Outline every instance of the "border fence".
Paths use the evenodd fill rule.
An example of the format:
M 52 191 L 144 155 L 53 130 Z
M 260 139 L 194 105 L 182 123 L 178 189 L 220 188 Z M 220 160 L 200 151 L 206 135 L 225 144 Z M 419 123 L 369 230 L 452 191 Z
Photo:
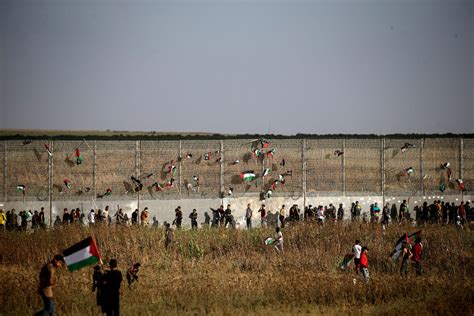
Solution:
M 23 140 L 4 140 L 0 142 L 0 196 L 4 202 L 19 201 L 71 201 L 98 198 L 106 200 L 153 199 L 186 199 L 217 198 L 229 195 L 240 197 L 247 195 L 262 194 L 271 189 L 272 197 L 304 196 L 316 193 L 320 196 L 381 195 L 404 196 L 434 194 L 472 194 L 474 183 L 474 139 L 457 137 L 447 138 L 426 137 L 417 139 L 369 138 L 345 138 L 309 139 L 302 138 L 282 139 L 267 138 L 269 145 L 264 148 L 253 139 L 195 140 L 58 140 L 36 139 L 31 141 Z M 256 175 L 252 181 L 243 181 L 240 174 L 250 170 Z M 143 186 L 142 190 L 134 190 L 136 183 L 130 179 L 133 175 Z M 262 156 L 257 157 L 253 149 L 259 149 Z M 279 175 L 284 175 L 284 183 L 278 182 Z M 262 176 L 266 169 L 270 170 L 267 175 Z M 24 186 L 26 190 L 19 190 L 18 186 Z M 465 188 L 462 192 L 459 180 Z M 80 155 L 81 163 L 76 162 Z

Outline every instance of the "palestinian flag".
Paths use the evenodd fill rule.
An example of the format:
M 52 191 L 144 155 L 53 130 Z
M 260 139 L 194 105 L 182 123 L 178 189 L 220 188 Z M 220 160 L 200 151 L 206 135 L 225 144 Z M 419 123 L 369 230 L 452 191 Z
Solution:
M 439 189 L 442 193 L 443 192 L 446 190 L 446 185 L 443 183 L 439 185 Z
M 71 189 L 71 184 L 69 179 L 65 178 L 63 181 L 63 182 L 67 189 Z
M 261 139 L 259 140 L 262 148 L 267 148 L 270 144 L 271 143 L 263 139 Z
M 419 231 L 418 231 L 409 235 L 406 233 L 402 235 L 396 243 L 394 248 L 392 252 L 390 253 L 389 258 L 390 256 L 393 260 L 397 260 L 401 254 L 402 248 L 402 244 L 405 240 L 408 245 L 410 242 L 409 238 L 421 234 L 421 230 Z
M 18 192 L 25 194 L 26 190 L 26 186 L 24 185 L 17 185 L 17 188 Z
M 163 186 L 157 182 L 154 183 L 150 186 L 154 187 L 154 186 L 156 187 L 156 191 L 159 192 L 161 192 L 163 190 Z
M 271 198 L 273 192 L 272 189 L 268 189 L 265 193 L 265 198 L 267 199 Z
M 267 176 L 271 171 L 271 169 L 269 168 L 265 168 L 267 169 L 264 169 L 262 176 L 263 177 Z
M 269 237 L 265 239 L 264 242 L 265 245 L 271 245 L 276 241 L 271 237 Z
M 262 154 L 261 150 L 257 148 L 257 150 L 256 148 L 253 152 L 255 158 L 259 158 Z
M 452 170 L 449 168 L 447 168 L 447 172 L 448 182 L 451 182 L 452 180 Z
M 414 169 L 411 167 L 410 167 L 406 169 L 404 173 L 406 176 L 412 176 L 414 172 Z
M 166 189 L 169 188 L 173 187 L 173 184 L 175 180 L 174 178 L 171 178 L 165 186 L 164 188 Z
M 190 159 L 194 156 L 190 153 L 187 153 L 186 158 L 186 159 Z
M 53 154 L 52 153 L 49 148 L 49 146 L 45 143 L 44 142 L 44 146 L 50 157 L 51 155 L 51 158 Z
M 173 165 L 172 170 L 173 177 L 176 177 L 177 173 L 177 169 L 176 166 Z
M 89 237 L 78 243 L 63 251 L 64 258 L 69 271 L 73 271 L 91 265 L 98 263 L 101 259 L 100 253 L 95 241 L 92 237 Z
M 106 192 L 105 192 L 104 196 L 110 196 L 112 192 L 111 188 L 107 188 Z
M 174 168 L 175 168 L 174 164 L 174 160 L 170 160 L 172 161 L 169 163 L 168 169 L 168 173 L 174 172 Z
M 343 259 L 339 265 L 339 266 L 342 270 L 346 270 L 350 265 L 352 261 L 353 257 L 354 259 L 354 254 L 352 253 L 348 254 L 346 254 Z
M 82 163 L 83 161 L 83 157 L 80 152 L 79 148 L 76 148 L 75 150 L 76 164 L 78 165 Z
M 443 164 L 442 167 L 442 168 L 447 169 L 449 168 L 450 164 L 451 163 L 447 162 Z
M 193 176 L 194 186 L 195 188 L 199 189 L 200 187 L 200 178 L 197 176 Z
M 207 161 L 211 159 L 211 152 L 208 152 L 204 154 L 204 160 L 206 160 Z
M 254 171 L 247 171 L 240 173 L 240 177 L 243 181 L 248 182 L 249 182 L 255 179 L 256 175 L 255 175 Z
M 266 155 L 267 158 L 270 157 L 273 159 L 274 154 L 276 153 L 276 149 L 272 149 L 268 151 L 267 151 L 265 155 Z
M 405 143 L 404 146 L 401 147 L 401 151 L 402 153 L 406 152 L 409 148 L 413 148 L 416 146 L 410 143 Z
M 464 191 L 465 189 L 465 187 L 462 179 L 457 179 L 456 182 L 458 183 L 459 189 L 460 191 Z

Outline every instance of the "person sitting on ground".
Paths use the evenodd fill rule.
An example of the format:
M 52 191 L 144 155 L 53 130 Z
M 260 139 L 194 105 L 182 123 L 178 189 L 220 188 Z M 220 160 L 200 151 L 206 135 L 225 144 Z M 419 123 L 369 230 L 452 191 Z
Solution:
M 128 287 L 131 288 L 131 286 L 134 281 L 138 281 L 138 275 L 139 269 L 141 265 L 140 263 L 135 263 L 127 269 L 127 275 L 126 275 L 128 283 Z
M 279 252 L 283 252 L 283 236 L 280 227 L 276 227 L 275 241 L 274 244 L 275 249 Z

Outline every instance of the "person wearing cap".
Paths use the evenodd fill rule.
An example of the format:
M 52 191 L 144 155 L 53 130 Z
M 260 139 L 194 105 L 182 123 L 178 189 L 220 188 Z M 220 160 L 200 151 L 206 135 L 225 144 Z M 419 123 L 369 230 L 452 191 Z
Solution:
M 368 282 L 369 280 L 368 260 L 367 254 L 368 248 L 369 247 L 364 246 L 361 250 L 360 263 L 360 270 L 365 281 Z
M 43 302 L 43 309 L 34 315 L 54 315 L 53 289 L 56 285 L 56 270 L 61 268 L 65 266 L 64 256 L 58 254 L 53 257 L 52 261 L 44 265 L 41 270 L 39 276 L 39 286 L 38 291 L 40 295 Z

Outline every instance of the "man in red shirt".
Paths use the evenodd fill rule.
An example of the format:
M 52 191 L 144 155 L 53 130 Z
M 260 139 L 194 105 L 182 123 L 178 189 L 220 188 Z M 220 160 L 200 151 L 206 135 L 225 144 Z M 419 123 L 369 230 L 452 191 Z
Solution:
M 421 238 L 419 237 L 417 237 L 415 241 L 415 244 L 413 248 L 414 250 L 414 254 L 412 258 L 414 260 L 415 264 L 414 263 L 416 274 L 416 275 L 420 276 L 422 273 L 421 259 L 423 247 L 421 243 Z
M 368 248 L 364 246 L 365 247 L 362 247 L 360 259 L 360 270 L 363 276 L 365 281 L 368 282 L 369 280 L 368 261 L 367 254 Z

